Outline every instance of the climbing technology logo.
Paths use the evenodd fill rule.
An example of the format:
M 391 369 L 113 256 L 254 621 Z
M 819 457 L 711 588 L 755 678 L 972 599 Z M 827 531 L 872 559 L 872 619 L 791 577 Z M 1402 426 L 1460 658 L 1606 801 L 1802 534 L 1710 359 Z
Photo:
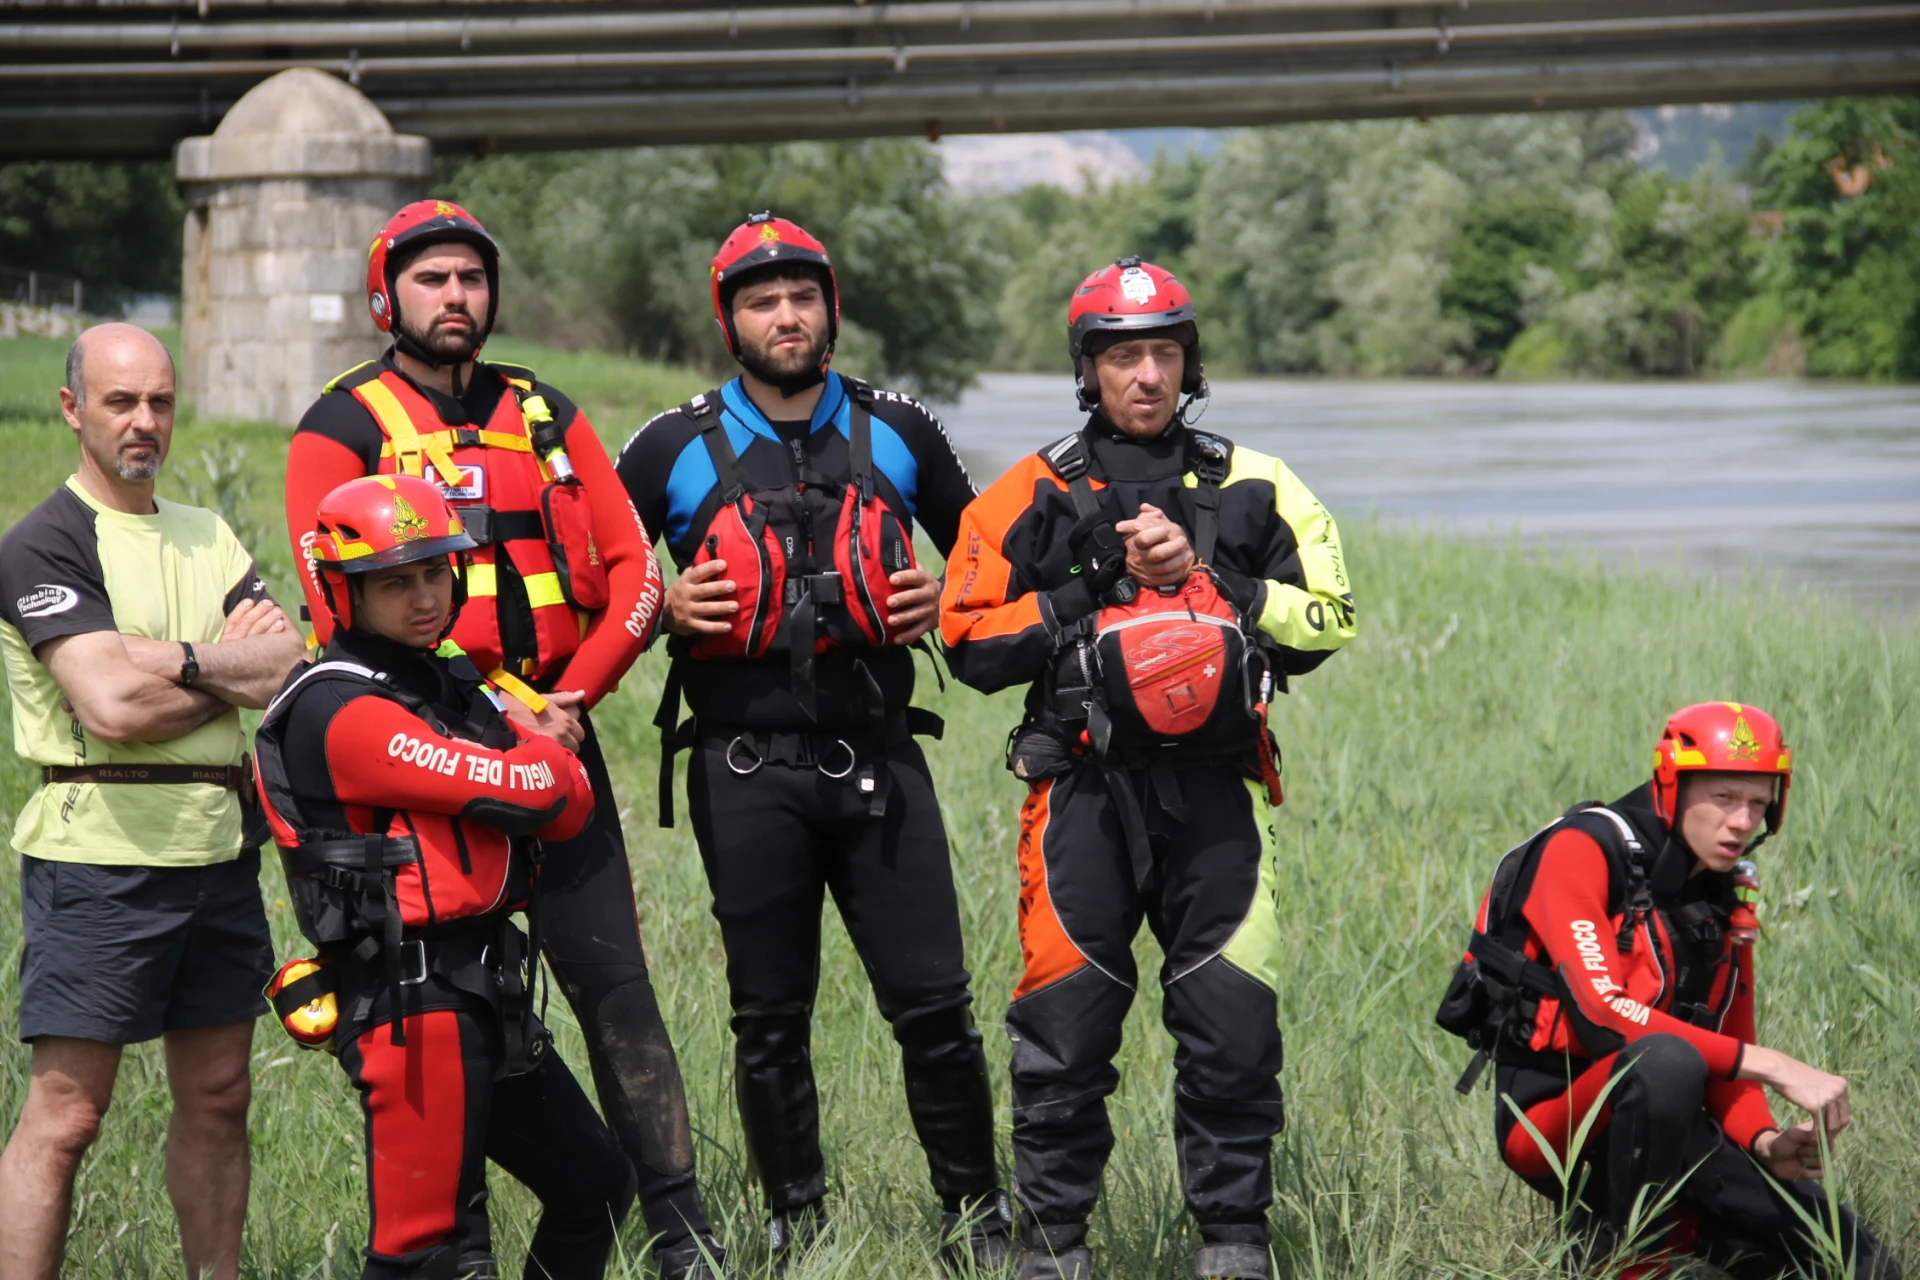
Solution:
M 417 541 L 427 536 L 428 521 L 415 510 L 402 496 L 395 495 L 395 519 L 389 530 L 397 542 Z
M 1744 716 L 1737 716 L 1732 735 L 1728 743 L 1728 760 L 1757 760 L 1760 752 L 1760 745 Z
M 63 585 L 51 584 L 40 584 L 26 595 L 16 599 L 16 610 L 22 618 L 44 617 L 69 611 L 79 603 L 80 597 L 74 589 Z
M 1153 278 L 1141 267 L 1128 267 L 1122 271 L 1119 283 L 1124 297 L 1130 303 L 1141 304 L 1154 297 L 1157 291 Z

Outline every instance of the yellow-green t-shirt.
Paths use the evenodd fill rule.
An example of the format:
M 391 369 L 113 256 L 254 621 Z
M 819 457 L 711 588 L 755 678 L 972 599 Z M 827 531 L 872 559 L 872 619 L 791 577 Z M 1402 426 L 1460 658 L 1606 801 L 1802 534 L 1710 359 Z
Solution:
M 252 559 L 219 515 L 206 509 L 157 500 L 157 514 L 131 515 L 104 507 L 74 477 L 0 538 L 0 636 L 11 700 L 15 751 L 34 765 L 173 764 L 229 766 L 241 763 L 246 743 L 237 708 L 169 742 L 108 743 L 92 736 L 63 704 L 64 693 L 34 652 L 59 637 L 106 630 L 161 640 L 206 644 L 219 641 L 227 614 L 241 599 L 266 597 Z M 59 783 L 41 786 L 15 818 L 13 848 L 41 859 L 111 865 L 190 866 L 230 861 L 242 851 L 242 811 L 236 792 L 206 784 Z

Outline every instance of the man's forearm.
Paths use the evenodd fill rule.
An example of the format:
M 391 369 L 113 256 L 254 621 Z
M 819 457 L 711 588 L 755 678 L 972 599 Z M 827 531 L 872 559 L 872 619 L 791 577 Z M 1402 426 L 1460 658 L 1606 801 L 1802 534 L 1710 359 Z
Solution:
M 195 648 L 200 671 L 195 687 L 213 693 L 232 705 L 262 710 L 281 689 L 289 672 L 306 654 L 305 644 L 297 632 L 291 629 Z
M 229 705 L 261 709 L 279 691 L 288 673 L 306 652 L 298 633 L 290 630 L 195 646 L 195 657 L 200 671 L 193 690 L 207 693 Z M 184 657 L 180 643 L 124 635 L 123 640 L 133 664 L 144 672 L 177 683 Z
M 140 673 L 138 686 L 121 691 L 118 700 L 119 711 L 114 728 L 113 740 L 128 742 L 163 742 L 182 737 L 232 710 L 232 706 L 214 693 L 180 686 L 160 676 Z

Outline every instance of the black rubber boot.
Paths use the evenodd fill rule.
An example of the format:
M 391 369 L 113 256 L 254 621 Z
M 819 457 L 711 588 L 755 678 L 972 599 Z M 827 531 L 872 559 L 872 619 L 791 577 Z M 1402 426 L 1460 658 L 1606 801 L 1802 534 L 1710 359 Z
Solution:
M 702 1233 L 670 1248 L 655 1248 L 660 1280 L 734 1280 L 734 1275 L 728 1267 L 726 1251 L 711 1233 Z
M 795 1261 L 802 1259 L 821 1242 L 830 1224 L 824 1205 L 818 1200 L 811 1203 L 773 1213 L 768 1220 L 769 1250 L 775 1276 L 784 1275 Z
M 1093 1280 L 1092 1251 L 1085 1245 L 1086 1223 L 1053 1225 L 1030 1224 L 1021 1228 L 1015 1259 L 1015 1280 Z
M 1004 1191 L 995 1191 L 991 1196 L 962 1205 L 959 1210 L 942 1212 L 939 1263 L 950 1280 L 963 1280 L 980 1275 L 998 1275 L 1003 1271 L 1012 1253 L 1012 1214 L 1010 1200 Z
M 1202 1244 L 1196 1253 L 1194 1263 L 1197 1280 L 1271 1280 L 1272 1271 L 1268 1248 L 1269 1230 L 1265 1222 L 1244 1224 L 1202 1223 L 1199 1228 Z

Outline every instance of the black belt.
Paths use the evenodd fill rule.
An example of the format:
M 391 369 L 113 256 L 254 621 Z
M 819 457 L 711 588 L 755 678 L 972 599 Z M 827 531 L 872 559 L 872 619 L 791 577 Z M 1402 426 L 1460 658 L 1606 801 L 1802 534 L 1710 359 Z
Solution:
M 716 726 L 696 721 L 690 744 L 724 751 L 727 766 L 740 776 L 748 776 L 768 764 L 800 769 L 813 768 L 831 779 L 848 777 L 860 762 L 860 754 L 853 742 L 871 743 L 871 737 L 860 730 L 848 730 L 844 737 L 829 731 L 774 731 L 746 727 Z M 891 747 L 917 736 L 942 738 L 945 721 L 933 712 L 918 708 L 910 708 L 886 719 L 880 746 Z
M 209 766 L 181 764 L 68 766 L 43 766 L 41 772 L 43 785 L 55 785 L 73 783 L 155 785 L 212 785 L 243 793 L 253 789 L 253 778 L 250 762 L 230 766 Z
M 468 534 L 480 545 L 520 540 L 545 540 L 547 535 L 541 515 L 536 511 L 517 510 L 504 512 L 482 504 L 460 504 L 454 508 Z

